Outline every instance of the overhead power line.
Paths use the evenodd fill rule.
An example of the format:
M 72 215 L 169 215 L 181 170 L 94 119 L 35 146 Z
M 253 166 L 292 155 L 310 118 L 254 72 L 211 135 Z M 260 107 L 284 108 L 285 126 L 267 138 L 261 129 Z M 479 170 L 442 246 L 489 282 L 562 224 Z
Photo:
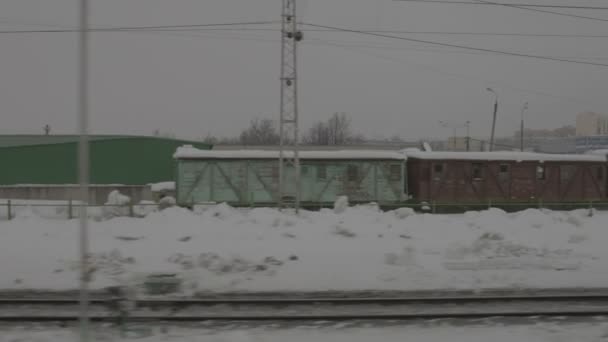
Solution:
M 496 56 L 496 53 L 473 51 L 440 47 L 410 47 L 389 45 L 384 43 L 377 44 L 373 43 L 371 44 L 365 41 L 360 42 L 355 42 L 336 40 L 332 40 L 313 38 L 309 37 L 305 43 L 307 43 L 311 40 L 321 43 L 335 44 L 335 46 L 345 47 L 364 48 L 376 50 L 393 51 L 411 51 L 428 53 L 449 54 L 461 54 L 472 55 L 487 56 L 489 55 Z M 585 60 L 608 60 L 608 57 L 592 56 L 588 57 L 574 56 L 546 56 L 548 57 L 564 59 Z
M 479 32 L 457 31 L 420 31 L 398 30 L 362 30 L 360 31 L 375 33 L 411 34 L 430 35 L 473 36 L 498 36 L 521 37 L 536 37 L 559 38 L 608 38 L 608 35 L 576 34 L 525 33 L 493 32 Z M 245 27 L 241 28 L 205 28 L 158 30 L 149 30 L 152 31 L 174 31 L 178 32 L 183 31 L 248 31 L 271 32 L 280 32 L 280 29 L 266 28 L 256 28 Z M 334 32 L 339 33 L 344 31 L 329 29 L 303 29 L 300 31 L 309 32 Z
M 336 27 L 331 26 L 303 23 L 305 25 L 313 27 L 340 30 L 346 32 L 350 32 L 365 35 L 408 41 L 428 44 L 432 45 L 456 48 L 476 51 L 489 52 L 498 54 L 529 58 L 541 60 L 549 60 L 553 61 L 564 62 L 587 65 L 591 65 L 608 67 L 608 64 L 566 59 L 556 58 L 545 56 L 528 54 L 498 50 L 482 48 L 446 43 L 432 41 L 384 34 Z
M 524 10 L 551 14 L 560 16 L 577 18 L 582 19 L 608 22 L 608 19 L 593 17 L 584 16 L 566 13 L 552 11 L 522 6 L 494 2 L 482 0 L 473 0 L 480 4 L 490 5 L 494 5 L 507 7 L 520 9 Z
M 493 2 L 489 1 L 475 0 L 472 2 L 465 1 L 433 0 L 392 0 L 395 1 L 407 2 L 428 3 L 457 4 L 469 4 L 502 6 L 537 12 L 546 13 L 560 16 L 577 18 L 582 19 L 598 21 L 608 21 L 608 19 L 578 15 L 574 14 L 559 12 L 552 11 L 535 8 L 532 7 L 553 7 L 557 5 L 548 5 L 540 6 L 542 5 L 518 4 L 512 4 Z M 608 7 L 604 8 L 597 8 L 600 9 L 608 9 Z
M 119 27 L 97 28 L 91 28 L 89 32 L 104 32 L 127 31 L 152 30 L 186 29 L 190 29 L 206 27 L 231 26 L 261 25 L 273 24 L 278 21 L 258 21 L 256 22 L 237 22 L 227 23 L 205 24 L 183 25 L 169 25 L 147 26 L 131 26 Z M 77 32 L 80 30 L 76 29 L 49 29 L 45 30 L 39 29 L 41 30 L 8 30 L 0 31 L 0 33 L 6 34 L 11 33 L 54 33 Z
M 449 77 L 453 77 L 492 85 L 518 92 L 534 94 L 540 96 L 548 97 L 579 104 L 589 104 L 588 100 L 568 96 L 551 94 L 546 92 L 512 85 L 502 81 L 484 79 L 476 76 L 472 76 L 452 71 L 448 71 L 438 67 L 402 59 L 379 54 L 351 46 L 322 41 L 313 41 L 311 45 L 331 46 L 373 57 L 384 60 L 396 63 L 415 65 L 416 66 L 416 70 L 421 69 L 429 71 Z M 310 45 L 310 41 L 306 39 L 305 44 Z
M 485 32 L 465 32 L 443 31 L 419 31 L 397 30 L 359 30 L 368 33 L 412 34 L 419 35 L 437 35 L 460 36 L 483 36 L 526 37 L 551 38 L 608 38 L 608 35 L 578 34 L 554 34 L 532 33 Z M 210 31 L 214 32 L 228 32 L 232 31 L 237 32 L 280 32 L 280 29 L 262 28 L 250 28 L 246 27 L 238 28 L 141 28 L 122 28 L 118 27 L 109 29 L 92 29 L 91 32 L 138 32 L 142 31 L 157 32 L 206 32 Z M 14 33 L 18 34 L 37 33 L 68 33 L 79 32 L 75 29 L 41 29 L 37 30 L 0 30 L 0 34 L 10 34 Z M 326 29 L 303 29 L 302 32 L 345 32 L 340 30 Z
M 501 6 L 504 5 L 525 7 L 542 8 L 552 8 L 573 9 L 596 10 L 608 10 L 608 6 L 591 6 L 569 5 L 553 5 L 541 4 L 519 3 L 480 3 L 476 1 L 460 1 L 438 0 L 392 0 L 395 1 L 424 3 L 450 4 L 454 4 L 477 5 L 479 4 Z
M 262 25 L 276 23 L 278 22 L 262 22 L 227 23 L 213 24 L 190 25 L 152 26 L 128 27 L 107 27 L 90 30 L 93 31 L 109 32 L 124 31 L 141 31 L 160 32 L 164 31 L 187 32 L 227 31 L 240 31 L 281 32 L 280 28 L 238 27 L 233 26 Z M 423 31 L 401 30 L 367 30 L 361 29 L 360 31 L 375 33 L 408 34 L 427 35 L 473 36 L 537 37 L 558 38 L 608 38 L 608 35 L 596 34 L 565 34 L 551 33 L 483 32 L 459 31 Z M 60 33 L 79 32 L 76 28 L 65 27 L 61 25 L 37 24 L 30 24 L 30 26 L 40 26 L 57 27 L 57 29 L 14 30 L 0 30 L 0 34 L 4 33 L 8 34 L 13 33 Z M 341 30 L 326 29 L 303 29 L 300 31 L 311 32 L 328 32 L 345 33 Z M 427 2 L 427 0 L 394 0 L 397 1 L 418 1 Z

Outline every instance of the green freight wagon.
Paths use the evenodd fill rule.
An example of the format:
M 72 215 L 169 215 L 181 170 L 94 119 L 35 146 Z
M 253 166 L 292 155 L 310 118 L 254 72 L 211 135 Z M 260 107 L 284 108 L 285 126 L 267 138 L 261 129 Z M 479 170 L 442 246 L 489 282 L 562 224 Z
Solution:
M 173 154 L 178 147 L 187 144 L 193 145 L 201 149 L 209 149 L 212 145 L 189 141 L 156 137 L 134 136 L 90 135 L 90 160 L 91 164 L 90 179 L 92 184 L 109 184 L 142 185 L 170 180 L 174 180 L 175 164 Z M 77 162 L 78 136 L 74 135 L 0 135 L 0 185 L 33 184 L 78 184 Z
M 177 161 L 177 172 L 176 187 L 178 204 L 185 206 L 204 203 L 216 203 L 223 202 L 237 206 L 251 206 L 274 205 L 278 202 L 279 166 L 279 151 L 205 151 L 183 146 L 174 154 Z M 351 203 L 398 203 L 407 199 L 407 189 L 405 157 L 402 153 L 383 151 L 300 151 L 300 158 L 300 198 L 302 206 L 327 206 L 334 202 L 338 196 L 347 195 Z M 296 187 L 293 166 L 285 164 L 286 186 Z

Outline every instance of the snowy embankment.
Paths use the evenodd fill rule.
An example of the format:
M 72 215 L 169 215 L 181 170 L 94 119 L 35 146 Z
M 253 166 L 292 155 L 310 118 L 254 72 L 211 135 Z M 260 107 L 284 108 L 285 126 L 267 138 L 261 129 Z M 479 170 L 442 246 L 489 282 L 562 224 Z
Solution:
M 384 213 L 371 205 L 315 212 L 303 211 L 298 215 L 265 208 L 244 210 L 219 205 L 190 211 L 179 208 L 171 208 L 139 218 L 116 217 L 105 221 L 92 221 L 90 225 L 94 288 L 120 284 L 137 284 L 148 273 L 174 273 L 183 280 L 183 294 L 199 291 L 290 291 L 367 290 L 470 289 L 505 287 L 608 287 L 608 226 L 608 213 L 597 212 L 591 217 L 588 210 L 565 212 L 531 210 L 510 214 L 497 209 L 454 215 L 413 214 L 408 208 Z M 48 220 L 23 211 L 14 220 L 0 222 L 0 289 L 77 289 L 78 220 Z

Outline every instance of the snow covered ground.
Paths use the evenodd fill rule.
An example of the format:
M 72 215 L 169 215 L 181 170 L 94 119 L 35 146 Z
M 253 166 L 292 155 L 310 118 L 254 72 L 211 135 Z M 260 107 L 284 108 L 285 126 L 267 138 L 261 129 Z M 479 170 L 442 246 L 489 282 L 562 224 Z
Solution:
M 328 327 L 313 324 L 308 326 L 285 328 L 262 327 L 254 328 L 243 328 L 228 326 L 221 329 L 201 329 L 166 327 L 139 327 L 128 332 L 125 337 L 120 337 L 115 329 L 95 327 L 91 335 L 95 341 L 182 342 L 341 342 L 401 342 L 405 341 L 426 342 L 511 342 L 515 341 L 538 342 L 595 342 L 608 340 L 608 326 L 604 321 L 595 323 L 541 323 L 525 325 L 512 325 L 492 324 L 457 326 L 439 323 L 423 326 L 349 327 L 347 322 Z M 28 326 L 19 328 L 0 328 L 0 342 L 78 342 L 78 329 L 61 328 L 35 327 Z
M 317 212 L 303 211 L 298 215 L 267 208 L 237 210 L 223 204 L 190 210 L 171 208 L 139 218 L 117 217 L 103 221 L 92 221 L 90 227 L 94 288 L 120 284 L 138 284 L 149 273 L 176 273 L 183 281 L 183 295 L 199 291 L 270 291 L 378 290 L 457 289 L 545 287 L 608 287 L 608 212 L 597 212 L 591 217 L 588 210 L 565 212 L 541 211 L 535 209 L 509 214 L 497 209 L 454 215 L 415 214 L 408 208 L 383 213 L 374 206 L 347 207 L 344 211 L 324 210 Z M 77 288 L 78 221 L 45 219 L 29 211 L 21 211 L 13 221 L 0 221 L 0 289 L 49 289 L 60 290 Z

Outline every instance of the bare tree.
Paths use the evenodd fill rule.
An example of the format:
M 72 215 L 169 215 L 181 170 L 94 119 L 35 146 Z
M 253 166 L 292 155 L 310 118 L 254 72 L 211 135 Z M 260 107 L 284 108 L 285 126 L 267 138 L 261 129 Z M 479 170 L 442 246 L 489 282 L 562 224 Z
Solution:
M 307 134 L 303 136 L 303 141 L 305 144 L 318 145 L 329 145 L 329 131 L 327 123 L 319 121 L 313 124 L 310 128 Z
M 351 135 L 348 140 L 348 143 L 351 144 L 363 144 L 369 141 L 368 140 L 362 133 L 356 133 L 358 134 Z
M 320 121 L 313 124 L 313 125 L 303 139 L 304 143 L 316 145 L 344 145 L 352 142 L 354 137 L 351 131 L 351 120 L 346 113 L 335 113 L 325 122 Z M 356 136 L 357 140 L 361 140 L 362 136 Z
M 274 121 L 271 119 L 258 119 L 256 118 L 250 122 L 250 126 L 246 129 L 240 134 L 239 139 L 240 143 L 244 145 L 275 145 L 279 144 L 280 137 L 276 129 Z
M 350 130 L 351 120 L 346 113 L 334 113 L 328 121 L 327 124 L 329 131 L 330 145 L 343 145 L 347 143 L 349 138 L 351 134 Z
M 212 145 L 216 145 L 221 140 L 216 137 L 208 133 L 206 136 L 201 139 L 200 140 L 204 143 Z

